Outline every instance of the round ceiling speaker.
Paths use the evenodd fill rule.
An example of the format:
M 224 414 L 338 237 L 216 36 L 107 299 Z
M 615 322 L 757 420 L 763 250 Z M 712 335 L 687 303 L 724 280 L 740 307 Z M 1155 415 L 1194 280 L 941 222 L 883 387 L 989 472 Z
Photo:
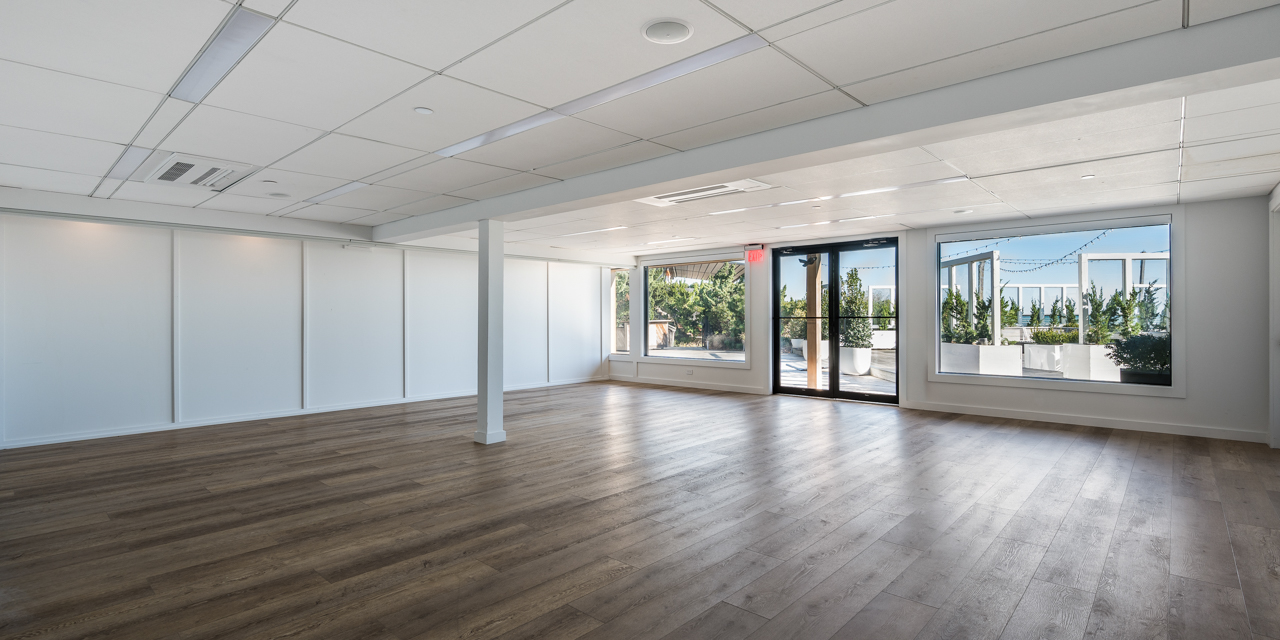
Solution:
M 647 24 L 643 31 L 644 37 L 652 42 L 660 44 L 673 44 L 685 41 L 691 36 L 692 30 L 688 25 L 680 21 L 671 19 L 662 19 Z

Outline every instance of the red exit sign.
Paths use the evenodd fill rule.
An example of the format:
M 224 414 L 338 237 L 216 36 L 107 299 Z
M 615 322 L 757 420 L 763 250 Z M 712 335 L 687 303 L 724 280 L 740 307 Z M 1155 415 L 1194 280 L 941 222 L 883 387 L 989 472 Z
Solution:
M 765 256 L 765 252 L 763 245 L 757 244 L 747 245 L 745 248 L 747 255 L 747 261 L 751 263 L 762 262 Z

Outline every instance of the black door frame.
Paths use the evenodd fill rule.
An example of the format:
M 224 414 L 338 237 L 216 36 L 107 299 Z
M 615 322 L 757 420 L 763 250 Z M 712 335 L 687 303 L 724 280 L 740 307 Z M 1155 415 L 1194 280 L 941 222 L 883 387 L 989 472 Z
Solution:
M 898 241 L 895 236 L 854 241 L 776 248 L 772 250 L 773 284 L 771 294 L 773 393 L 856 400 L 890 404 L 897 404 L 899 400 L 899 383 L 901 324 L 899 278 Z M 839 311 L 840 296 L 838 282 L 840 253 L 845 250 L 894 248 L 894 281 L 895 303 L 894 307 L 895 355 L 895 390 L 892 395 L 840 390 L 839 385 Z M 781 311 L 779 289 L 781 258 L 812 253 L 826 253 L 829 257 L 827 264 L 827 279 L 830 292 L 828 298 L 827 319 L 830 335 L 828 353 L 828 388 L 824 390 L 782 386 L 781 364 Z M 869 299 L 869 314 L 874 310 Z M 817 341 L 820 349 L 821 339 Z

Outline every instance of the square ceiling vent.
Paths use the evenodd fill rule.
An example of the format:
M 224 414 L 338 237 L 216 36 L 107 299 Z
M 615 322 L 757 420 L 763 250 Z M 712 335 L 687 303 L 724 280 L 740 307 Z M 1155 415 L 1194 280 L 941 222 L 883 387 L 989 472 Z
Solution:
M 741 180 L 691 189 L 649 197 L 637 199 L 635 201 L 661 207 L 669 206 L 686 202 L 724 195 L 769 189 L 772 185 L 750 179 Z
M 157 164 L 142 181 L 146 183 L 220 191 L 232 185 L 256 171 L 258 167 L 246 164 L 176 153 L 172 153 Z

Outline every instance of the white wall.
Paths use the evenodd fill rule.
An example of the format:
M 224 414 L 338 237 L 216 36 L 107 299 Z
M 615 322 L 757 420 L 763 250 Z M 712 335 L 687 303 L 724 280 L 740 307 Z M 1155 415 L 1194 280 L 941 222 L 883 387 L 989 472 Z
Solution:
M 9 215 L 0 217 L 0 448 L 14 447 L 351 407 L 474 394 L 476 381 L 476 255 L 466 253 L 378 248 L 344 248 L 340 243 L 270 238 Z M 602 376 L 600 286 L 609 270 L 597 266 L 507 259 L 507 389 L 580 381 Z
M 902 328 L 900 352 L 900 402 L 903 407 L 1266 442 L 1268 438 L 1271 352 L 1276 349 L 1271 335 L 1269 221 L 1266 197 L 1184 204 L 1184 262 L 1183 327 L 1187 354 L 1185 398 L 931 382 L 928 378 L 934 342 L 935 251 L 929 233 L 963 231 L 965 226 L 867 235 L 899 237 Z M 770 326 L 771 287 L 767 262 L 753 265 L 749 272 L 750 367 L 737 369 L 714 368 L 692 361 L 669 364 L 652 363 L 642 358 L 612 357 L 609 370 L 613 379 L 736 391 L 765 392 L 771 387 Z M 832 242 L 857 238 L 832 238 Z

